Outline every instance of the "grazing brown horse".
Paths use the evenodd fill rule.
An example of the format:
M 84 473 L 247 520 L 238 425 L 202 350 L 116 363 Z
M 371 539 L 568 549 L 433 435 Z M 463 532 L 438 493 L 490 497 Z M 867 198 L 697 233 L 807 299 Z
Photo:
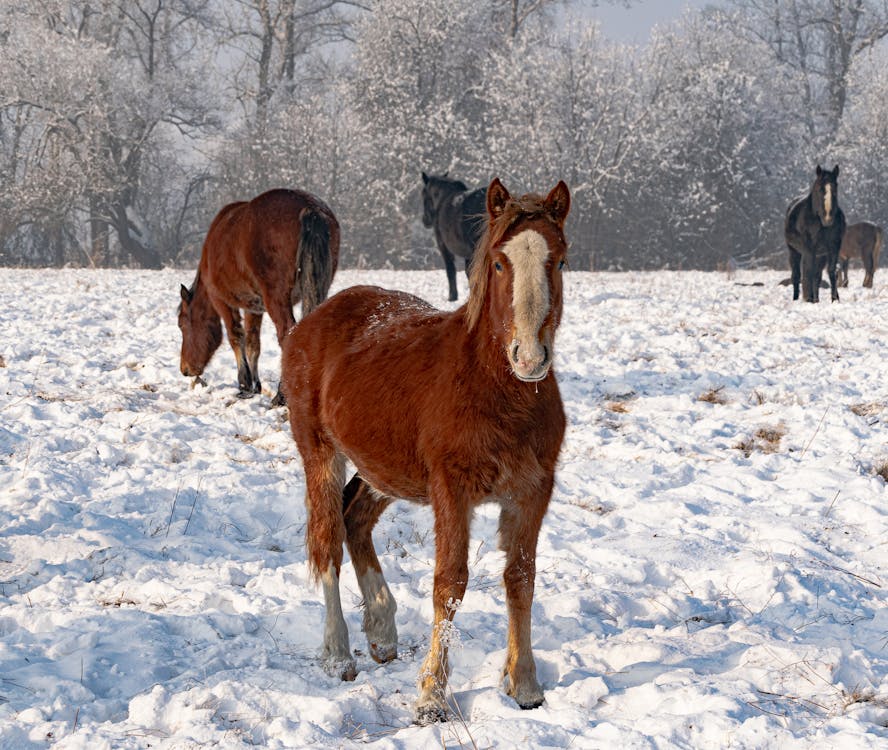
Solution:
M 839 263 L 838 282 L 840 286 L 848 287 L 848 268 L 850 259 L 859 258 L 862 262 L 865 272 L 863 287 L 872 289 L 874 273 L 878 265 L 878 261 L 883 240 L 883 231 L 881 227 L 868 221 L 847 225 L 843 238 L 839 254 Z
M 196 277 L 191 287 L 181 286 L 178 324 L 182 334 L 180 369 L 184 376 L 200 376 L 222 339 L 221 321 L 224 325 L 237 362 L 239 396 L 248 397 L 261 391 L 258 369 L 262 315 L 267 311 L 275 326 L 279 345 L 294 323 L 293 304 L 301 300 L 303 317 L 325 299 L 338 263 L 340 232 L 338 221 L 328 206 L 317 197 L 299 190 L 275 189 L 262 194 L 248 202 L 227 204 L 214 219 L 206 236 Z M 273 403 L 283 403 L 280 389 Z M 245 314 L 245 327 L 241 319 L 241 308 Z
M 492 500 L 500 505 L 500 545 L 505 553 L 504 579 L 509 619 L 506 673 L 509 693 L 522 708 L 534 708 L 544 701 L 531 648 L 530 622 L 538 533 L 552 493 L 555 468 L 565 429 L 565 415 L 552 366 L 554 336 L 562 315 L 562 272 L 567 250 L 563 229 L 570 203 L 569 189 L 562 181 L 545 197 L 530 194 L 515 199 L 496 178 L 487 191 L 488 228 L 477 249 L 467 304 L 450 313 L 439 311 L 412 295 L 362 285 L 338 293 L 301 321 L 284 340 L 282 386 L 289 406 L 291 429 L 304 463 L 308 512 L 307 543 L 310 567 L 323 586 L 326 609 L 323 655 L 327 672 L 352 680 L 356 671 L 337 586 L 346 541 L 365 603 L 364 626 L 372 658 L 382 663 L 397 656 L 396 607 L 374 549 L 371 532 L 381 513 L 396 497 L 432 505 L 436 550 L 433 592 L 434 621 L 429 652 L 421 672 L 416 721 L 427 723 L 448 718 L 445 694 L 448 672 L 447 630 L 467 588 L 470 521 L 475 505 Z M 343 491 L 347 458 L 359 472 Z
M 839 301 L 836 273 L 839 251 L 845 229 L 845 216 L 838 203 L 838 184 L 839 166 L 835 165 L 834 170 L 824 170 L 817 164 L 815 178 L 808 194 L 796 200 L 788 207 L 784 225 L 786 242 L 788 247 L 793 289 L 793 300 L 798 299 L 801 280 L 803 299 L 808 302 L 819 303 L 819 292 L 823 269 L 827 270 L 830 282 L 832 301 Z

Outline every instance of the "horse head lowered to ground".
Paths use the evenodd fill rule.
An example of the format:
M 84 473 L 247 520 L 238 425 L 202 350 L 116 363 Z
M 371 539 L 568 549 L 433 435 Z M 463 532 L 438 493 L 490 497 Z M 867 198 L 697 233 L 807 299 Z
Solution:
M 221 343 L 223 323 L 236 359 L 239 395 L 245 397 L 261 392 L 258 368 L 262 315 L 267 311 L 275 326 L 279 344 L 294 323 L 293 304 L 301 300 L 303 317 L 325 299 L 337 267 L 340 233 L 338 221 L 323 201 L 304 191 L 278 189 L 264 193 L 248 202 L 238 202 L 227 205 L 215 217 L 206 236 L 197 272 L 191 287 L 181 286 L 177 321 L 182 334 L 180 370 L 184 376 L 199 377 Z M 274 401 L 279 404 L 283 398 L 279 391 Z M 240 317 L 244 309 L 245 326 Z
M 447 629 L 467 589 L 470 522 L 474 506 L 491 501 L 500 505 L 500 545 L 505 554 L 504 580 L 509 623 L 505 672 L 508 692 L 522 708 L 534 708 L 544 701 L 531 648 L 530 624 L 538 533 L 553 490 L 555 468 L 567 422 L 553 368 L 555 334 L 562 316 L 562 272 L 568 252 L 563 227 L 571 203 L 568 188 L 562 181 L 546 196 L 530 195 L 513 198 L 497 178 L 487 190 L 488 224 L 474 261 L 468 302 L 453 312 L 443 312 L 406 293 L 365 286 L 340 291 L 301 321 L 284 340 L 282 385 L 290 411 L 291 430 L 303 460 L 308 511 L 307 544 L 310 568 L 322 583 L 326 608 L 323 653 L 326 670 L 349 680 L 357 674 L 338 590 L 344 542 L 348 547 L 364 601 L 364 627 L 371 657 L 382 663 L 397 656 L 396 604 L 384 579 L 370 534 L 381 513 L 396 498 L 429 504 L 434 513 L 435 565 L 431 645 L 421 673 L 416 718 L 420 724 L 445 719 L 448 666 Z M 354 478 L 345 485 L 346 461 L 358 469 Z

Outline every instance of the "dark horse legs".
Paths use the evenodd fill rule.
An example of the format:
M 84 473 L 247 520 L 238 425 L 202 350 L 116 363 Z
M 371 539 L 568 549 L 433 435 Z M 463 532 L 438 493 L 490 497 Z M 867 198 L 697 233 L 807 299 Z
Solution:
M 448 301 L 454 301 L 458 299 L 456 276 L 455 259 L 453 254 L 439 242 L 439 249 L 443 258 L 448 281 L 449 292 L 448 297 Z
M 801 254 L 792 248 L 790 246 L 789 251 L 789 257 L 791 269 L 791 276 L 793 291 L 793 300 L 797 300 L 799 297 L 799 288 L 801 277 Z M 806 300 L 808 295 L 806 290 L 804 290 Z
M 824 267 L 826 267 L 830 281 L 832 301 L 838 301 L 837 282 L 837 258 L 830 258 L 824 255 L 812 255 L 808 253 L 800 253 L 792 248 L 789 250 L 793 291 L 793 300 L 798 300 L 800 281 L 803 301 L 815 303 L 819 302 L 819 293 Z

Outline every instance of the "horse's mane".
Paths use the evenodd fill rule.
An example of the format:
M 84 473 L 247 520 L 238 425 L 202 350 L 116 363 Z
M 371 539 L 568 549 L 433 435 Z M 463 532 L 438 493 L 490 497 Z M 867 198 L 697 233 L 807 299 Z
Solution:
M 527 220 L 542 217 L 555 223 L 545 205 L 545 196 L 534 194 L 528 194 L 518 197 L 510 197 L 497 218 L 488 222 L 486 229 L 476 248 L 472 262 L 469 283 L 469 296 L 466 306 L 466 321 L 469 331 L 473 330 L 478 323 L 487 294 L 488 278 L 488 265 L 486 261 L 490 249 L 499 245 L 509 230 L 520 220 Z
M 445 175 L 429 175 L 429 180 L 437 182 L 457 190 L 464 191 L 468 191 L 468 186 L 463 181 L 448 177 Z

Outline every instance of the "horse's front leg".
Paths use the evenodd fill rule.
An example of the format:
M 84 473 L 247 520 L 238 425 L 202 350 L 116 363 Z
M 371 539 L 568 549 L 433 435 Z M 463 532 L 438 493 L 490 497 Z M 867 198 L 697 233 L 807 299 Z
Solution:
M 827 271 L 830 282 L 831 290 L 831 301 L 834 302 L 839 301 L 837 277 L 837 266 L 838 258 L 837 254 L 830 253 L 826 261 Z
M 261 393 L 261 385 L 258 373 L 258 364 L 261 347 L 261 328 L 263 313 L 246 312 L 245 317 L 245 349 L 248 366 L 252 379 L 252 383 L 250 387 L 251 392 L 256 393 Z
M 504 672 L 507 682 L 507 691 L 522 709 L 532 709 L 542 704 L 544 696 L 536 676 L 536 670 L 531 643 L 531 614 L 536 568 L 535 561 L 538 535 L 551 491 L 552 479 L 548 478 L 544 492 L 525 500 L 513 499 L 504 500 L 500 518 L 500 545 L 506 555 L 504 578 L 508 611 L 508 635 L 507 656 Z
M 225 306 L 219 312 L 227 332 L 229 342 L 235 356 L 237 367 L 239 391 L 238 396 L 242 398 L 250 398 L 253 394 L 252 387 L 253 377 L 247 357 L 245 345 L 245 335 L 240 312 L 237 308 Z
M 799 286 L 801 278 L 801 272 L 800 268 L 801 262 L 801 255 L 797 251 L 790 247 L 789 250 L 789 255 L 791 270 L 791 275 L 793 291 L 793 300 L 797 300 L 799 297 Z
M 419 676 L 420 692 L 415 711 L 415 722 L 423 725 L 447 720 L 449 714 L 446 698 L 446 691 L 449 672 L 448 650 L 452 631 L 452 619 L 464 596 L 468 578 L 468 549 L 471 512 L 469 506 L 441 483 L 432 492 L 432 504 L 434 515 L 436 557 L 433 590 L 433 627 L 429 651 Z
M 385 663 L 397 657 L 397 631 L 395 621 L 396 604 L 382 573 L 381 567 L 373 545 L 372 531 L 382 513 L 392 501 L 388 498 L 378 495 L 356 474 L 343 489 L 343 510 L 346 532 L 346 542 L 356 574 L 364 605 L 363 628 L 367 639 L 371 657 L 379 663 Z
M 805 302 L 817 302 L 817 290 L 814 277 L 815 271 L 815 261 L 812 254 L 807 252 L 802 255 L 801 265 L 802 287 L 802 296 Z

